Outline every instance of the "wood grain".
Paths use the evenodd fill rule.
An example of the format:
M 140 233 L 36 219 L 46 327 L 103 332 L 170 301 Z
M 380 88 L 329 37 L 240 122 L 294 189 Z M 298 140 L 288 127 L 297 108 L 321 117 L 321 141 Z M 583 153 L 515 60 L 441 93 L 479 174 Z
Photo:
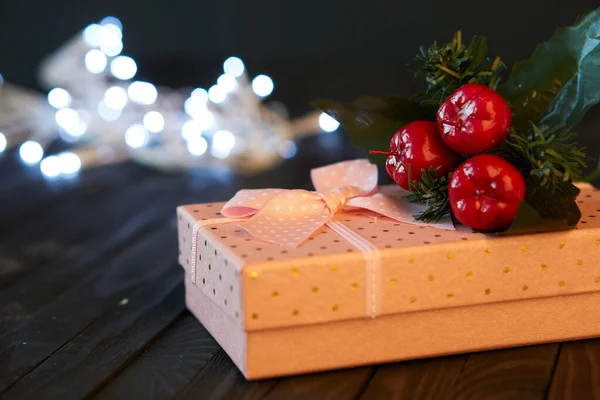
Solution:
M 548 398 L 552 400 L 571 399 L 575 400 L 596 399 L 600 399 L 600 340 L 587 340 L 576 342 L 569 342 L 562 345 L 556 368 L 548 394 Z

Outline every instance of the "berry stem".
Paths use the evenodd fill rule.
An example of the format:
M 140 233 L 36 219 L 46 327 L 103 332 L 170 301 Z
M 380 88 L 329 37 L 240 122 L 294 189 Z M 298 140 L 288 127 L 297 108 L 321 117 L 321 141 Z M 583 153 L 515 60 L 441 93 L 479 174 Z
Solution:
M 371 150 L 370 150 L 369 153 L 372 155 L 385 155 L 390 156 L 396 154 L 390 151 Z

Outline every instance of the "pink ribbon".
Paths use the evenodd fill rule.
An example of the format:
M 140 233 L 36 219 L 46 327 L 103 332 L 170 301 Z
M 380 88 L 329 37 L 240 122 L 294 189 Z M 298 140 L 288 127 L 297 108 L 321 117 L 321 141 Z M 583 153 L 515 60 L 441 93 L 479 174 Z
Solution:
M 226 218 L 245 219 L 238 225 L 253 236 L 264 241 L 286 247 L 297 247 L 323 226 L 328 223 L 338 211 L 348 211 L 362 209 L 371 211 L 383 216 L 405 223 L 448 228 L 448 222 L 432 224 L 415 221 L 413 215 L 422 209 L 422 205 L 411 204 L 404 200 L 395 199 L 378 192 L 377 180 L 378 176 L 377 167 L 366 160 L 353 160 L 339 163 L 311 170 L 311 178 L 316 191 L 272 189 L 240 190 L 230 201 L 225 204 L 221 212 Z

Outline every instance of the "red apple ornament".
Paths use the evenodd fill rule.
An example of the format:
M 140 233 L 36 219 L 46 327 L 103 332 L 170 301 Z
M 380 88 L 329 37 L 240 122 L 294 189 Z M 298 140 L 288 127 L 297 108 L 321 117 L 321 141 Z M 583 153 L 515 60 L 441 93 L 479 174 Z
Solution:
M 452 174 L 448 188 L 449 201 L 454 216 L 463 224 L 477 230 L 484 231 L 493 231 L 507 227 L 513 220 L 517 212 L 520 202 L 525 198 L 526 186 L 524 179 L 518 169 L 501 157 L 487 154 L 483 154 L 472 157 L 459 166 Z
M 512 119 L 511 111 L 505 100 L 494 90 L 484 85 L 478 84 L 464 84 L 447 98 L 438 109 L 437 118 L 440 133 L 444 142 L 452 149 L 462 154 L 473 155 L 487 151 L 497 146 L 507 138 Z
M 409 190 L 409 165 L 410 167 L 410 181 L 419 181 L 422 174 L 421 170 L 431 167 L 438 168 L 437 172 L 441 175 L 448 174 L 455 165 L 458 159 L 458 155 L 444 144 L 440 136 L 435 122 L 427 121 L 413 121 L 395 133 L 390 142 L 390 151 L 383 151 L 371 150 L 370 154 L 377 154 L 388 155 L 386 169 L 388 173 L 400 187 Z

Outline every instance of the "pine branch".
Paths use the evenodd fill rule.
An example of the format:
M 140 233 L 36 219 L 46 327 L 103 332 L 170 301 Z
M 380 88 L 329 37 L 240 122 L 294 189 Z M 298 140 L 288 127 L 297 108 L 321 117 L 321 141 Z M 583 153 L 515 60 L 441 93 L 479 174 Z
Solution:
M 505 69 L 504 64 L 498 56 L 492 61 L 487 55 L 488 51 L 486 43 L 487 38 L 474 35 L 468 46 L 463 45 L 461 31 L 457 31 L 451 43 L 439 47 L 435 41 L 432 46 L 426 50 L 421 48 L 421 54 L 416 57 L 416 61 L 422 64 L 414 76 L 424 76 L 428 86 L 426 92 L 417 96 L 424 103 L 438 106 L 453 92 L 462 85 L 468 83 L 480 83 L 495 89 L 500 81 L 500 75 Z
M 431 167 L 428 170 L 422 169 L 421 181 L 413 181 L 410 185 L 410 189 L 413 194 L 407 196 L 407 200 L 411 202 L 419 202 L 427 205 L 427 209 L 421 214 L 415 215 L 415 219 L 427 222 L 436 222 L 451 212 L 448 196 L 448 184 L 450 174 L 442 176 L 440 176 L 435 168 Z

